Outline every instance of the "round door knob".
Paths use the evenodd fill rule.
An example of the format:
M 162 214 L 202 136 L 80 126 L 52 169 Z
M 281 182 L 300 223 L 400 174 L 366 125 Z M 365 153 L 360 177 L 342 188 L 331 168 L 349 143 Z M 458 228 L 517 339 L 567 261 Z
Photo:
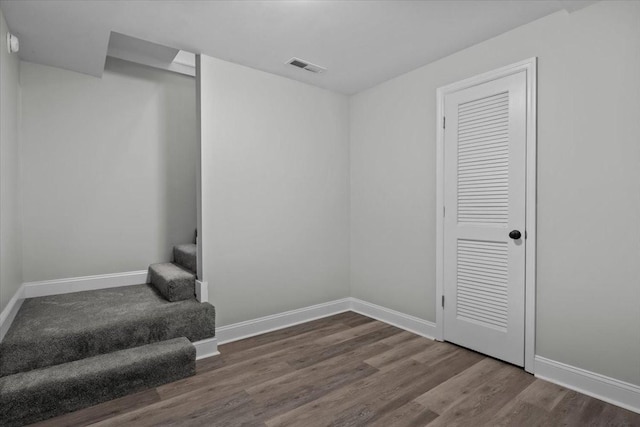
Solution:
M 521 232 L 518 230 L 513 230 L 509 233 L 509 237 L 512 239 L 517 240 L 521 238 Z

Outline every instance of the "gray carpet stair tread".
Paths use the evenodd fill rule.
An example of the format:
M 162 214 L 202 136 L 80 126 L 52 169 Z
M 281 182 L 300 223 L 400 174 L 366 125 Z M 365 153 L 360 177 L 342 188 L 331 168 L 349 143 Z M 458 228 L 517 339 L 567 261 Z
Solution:
M 156 288 L 167 300 L 172 302 L 195 299 L 195 275 L 191 272 L 173 263 L 161 263 L 157 264 L 152 264 L 149 268 L 149 275 L 150 281 Z
M 197 248 L 196 244 L 185 244 L 183 245 L 179 245 L 174 247 L 173 251 L 174 257 L 174 262 L 184 268 L 192 272 L 192 273 L 196 273 L 197 269 Z
M 192 342 L 215 337 L 215 308 L 207 303 L 200 303 L 194 299 L 170 303 L 149 284 L 138 285 L 26 299 L 0 346 L 0 377 L 11 374 L 59 364 L 120 350 L 185 336 Z
M 170 340 L 106 354 L 55 366 L 12 375 L 0 378 L 0 426 L 23 425 L 39 421 L 100 403 L 109 400 L 181 379 L 195 374 L 195 348 L 185 337 Z

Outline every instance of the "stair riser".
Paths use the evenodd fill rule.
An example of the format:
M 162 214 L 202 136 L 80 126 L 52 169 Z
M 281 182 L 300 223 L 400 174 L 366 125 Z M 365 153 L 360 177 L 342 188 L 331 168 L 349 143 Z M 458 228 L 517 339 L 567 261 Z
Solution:
M 179 265 L 188 270 L 196 274 L 197 268 L 197 258 L 196 253 L 191 250 L 186 250 L 179 246 L 174 248 L 173 255 L 174 253 L 174 262 Z
M 201 304 L 194 310 L 192 306 L 184 310 L 160 311 L 147 318 L 123 323 L 103 329 L 94 329 L 61 337 L 52 337 L 35 342 L 0 342 L 0 377 L 12 374 L 69 362 L 116 351 L 184 336 L 193 342 L 215 336 L 215 309 L 210 304 Z
M 149 275 L 151 284 L 170 302 L 174 302 L 186 300 L 195 299 L 195 276 L 176 266 L 172 267 L 179 270 L 181 274 L 178 278 L 168 274 L 157 265 L 152 265 L 149 269 Z
M 18 426 L 32 423 L 74 411 L 113 399 L 188 377 L 195 374 L 195 347 L 182 341 L 178 346 L 174 345 L 168 352 L 147 357 L 138 349 L 132 353 L 119 352 L 112 355 L 100 356 L 100 360 L 88 365 L 85 361 L 75 362 L 66 368 L 56 367 L 40 371 L 44 374 L 34 380 L 15 382 L 13 386 L 8 381 L 0 382 L 0 426 Z M 23 387 L 15 387 L 16 383 L 23 385 Z M 131 358 L 131 354 L 137 355 L 137 358 Z M 103 368 L 101 361 L 106 361 Z M 33 373 L 16 375 L 32 375 Z

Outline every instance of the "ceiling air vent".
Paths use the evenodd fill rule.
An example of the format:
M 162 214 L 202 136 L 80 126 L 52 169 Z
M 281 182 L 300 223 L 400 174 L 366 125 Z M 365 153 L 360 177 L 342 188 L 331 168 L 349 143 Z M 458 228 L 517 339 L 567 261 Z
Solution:
M 307 61 L 302 60 L 295 57 L 286 62 L 289 64 L 307 71 L 315 73 L 321 73 L 327 70 L 326 68 L 313 64 Z

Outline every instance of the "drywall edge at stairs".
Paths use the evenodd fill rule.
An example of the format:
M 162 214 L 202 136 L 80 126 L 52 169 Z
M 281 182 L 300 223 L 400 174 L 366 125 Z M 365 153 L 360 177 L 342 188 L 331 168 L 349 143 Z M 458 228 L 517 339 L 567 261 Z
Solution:
M 201 281 L 196 279 L 195 283 L 196 299 L 200 302 L 207 302 L 209 301 L 208 296 L 208 282 L 204 281 Z

